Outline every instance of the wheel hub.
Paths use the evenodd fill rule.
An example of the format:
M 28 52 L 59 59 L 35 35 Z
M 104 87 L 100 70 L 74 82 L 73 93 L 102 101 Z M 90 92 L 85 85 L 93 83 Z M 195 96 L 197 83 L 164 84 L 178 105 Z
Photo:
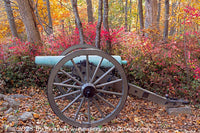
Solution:
M 86 98 L 90 98 L 94 96 L 96 93 L 96 89 L 94 85 L 90 83 L 87 83 L 83 85 L 82 88 L 82 93 Z

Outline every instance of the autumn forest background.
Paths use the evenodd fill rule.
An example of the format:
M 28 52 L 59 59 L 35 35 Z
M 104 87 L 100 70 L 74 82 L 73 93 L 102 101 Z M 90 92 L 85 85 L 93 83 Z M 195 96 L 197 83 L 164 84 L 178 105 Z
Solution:
M 0 79 L 3 83 L 5 93 L 19 92 L 26 87 L 35 86 L 42 89 L 46 87 L 46 83 L 48 79 L 50 68 L 38 66 L 34 65 L 34 57 L 37 55 L 59 55 L 63 51 L 70 46 L 79 44 L 82 41 L 90 45 L 96 46 L 110 54 L 119 54 L 129 63 L 124 67 L 129 82 L 162 95 L 168 94 L 172 97 L 184 98 L 189 100 L 192 104 L 196 105 L 200 103 L 200 23 L 200 0 L 99 0 L 78 0 L 73 3 L 69 0 L 0 0 L 0 7 Z M 72 9 L 78 9 L 78 16 L 74 15 L 75 10 Z

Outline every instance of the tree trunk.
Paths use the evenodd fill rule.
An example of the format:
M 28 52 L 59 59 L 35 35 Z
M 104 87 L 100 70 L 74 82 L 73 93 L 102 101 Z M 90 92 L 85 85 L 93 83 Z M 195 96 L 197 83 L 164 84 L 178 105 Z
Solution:
M 15 37 L 18 37 L 18 35 L 15 23 L 13 14 L 10 2 L 10 0 L 3 0 L 5 5 L 5 9 L 7 14 L 7 16 L 9 23 L 12 35 Z
M 40 35 L 37 25 L 36 21 L 36 17 L 34 13 L 32 2 L 31 0 L 17 0 L 17 1 L 19 8 L 20 14 L 22 18 L 22 20 L 25 26 L 27 34 L 28 41 L 32 43 L 39 44 L 41 45 L 42 44 Z
M 51 14 L 50 8 L 50 4 L 49 0 L 46 0 L 47 7 L 48 17 L 48 22 L 47 31 L 49 35 L 53 34 L 53 26 Z
M 128 0 L 126 0 L 125 5 L 125 30 L 127 33 L 128 29 Z
M 61 31 L 63 36 L 65 36 L 65 22 L 64 18 L 60 20 L 60 25 Z M 63 7 L 62 1 L 59 1 L 59 3 L 61 7 L 62 9 Z M 70 26 L 69 27 L 70 29 Z
M 103 3 L 102 0 L 99 0 L 98 14 L 98 22 L 96 28 L 96 33 L 95 42 L 95 46 L 98 48 L 100 48 L 100 35 L 102 20 L 102 7 Z
M 129 13 L 132 14 L 132 0 L 130 0 L 129 9 Z M 132 20 L 129 25 L 129 33 L 131 30 L 131 24 Z
M 76 23 L 79 30 L 80 44 L 84 44 L 84 40 L 83 29 L 82 24 L 80 20 L 79 14 L 78 13 L 77 4 L 77 0 L 71 0 L 72 5 L 74 14 L 75 16 Z
M 175 13 L 176 7 L 177 9 L 178 2 L 174 2 L 173 4 L 172 2 L 172 14 L 171 14 L 173 18 L 172 21 L 172 26 L 171 26 L 169 35 L 171 36 L 175 33 L 176 29 L 174 25 L 176 22 Z
M 157 29 L 159 30 L 160 19 L 161 13 L 161 0 L 159 0 L 158 6 L 158 10 L 157 21 Z
M 157 0 L 146 0 L 145 3 L 145 12 L 146 16 L 145 21 L 145 28 L 147 28 L 152 27 L 156 25 L 157 11 Z
M 157 25 L 157 0 L 145 0 L 145 27 L 146 29 L 150 28 L 151 30 L 155 30 Z M 148 36 L 148 34 L 145 35 Z
M 104 6 L 103 22 L 104 28 L 107 32 L 107 37 L 108 37 L 106 41 L 106 52 L 110 54 L 111 54 L 111 48 L 112 50 L 111 46 L 111 42 L 110 38 L 111 40 L 110 35 L 109 29 L 108 18 L 108 11 L 109 13 L 108 6 L 108 0 L 103 0 Z
M 138 9 L 139 13 L 140 27 L 141 32 L 144 28 L 143 14 L 143 11 L 142 0 L 138 0 Z
M 94 21 L 93 14 L 92 5 L 92 1 L 90 0 L 86 0 L 87 4 L 87 11 L 88 19 L 88 23 L 91 23 L 91 25 Z
M 169 16 L 169 0 L 165 0 L 165 22 L 164 26 L 163 39 L 165 41 L 167 41 L 168 37 L 168 30 Z

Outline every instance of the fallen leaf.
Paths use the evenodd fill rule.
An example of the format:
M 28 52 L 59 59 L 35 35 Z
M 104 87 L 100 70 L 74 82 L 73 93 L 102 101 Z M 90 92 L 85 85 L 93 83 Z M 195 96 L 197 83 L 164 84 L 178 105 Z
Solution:
M 135 117 L 137 118 L 134 118 L 135 123 L 136 122 L 139 122 L 139 118 Z
M 27 112 L 31 111 L 30 110 L 30 108 L 26 109 Z
M 12 127 L 16 124 L 15 123 L 13 120 L 10 124 L 11 128 Z
M 0 101 L 0 107 L 2 105 L 3 101 Z
M 197 124 L 199 124 L 200 126 L 200 120 L 197 120 Z
M 35 113 L 34 112 L 33 116 L 36 120 L 37 119 L 39 118 L 39 114 Z
M 5 117 L 3 117 L 2 120 L 5 121 L 8 119 Z
M 18 125 L 25 125 L 25 123 L 24 122 L 20 120 L 18 123 Z

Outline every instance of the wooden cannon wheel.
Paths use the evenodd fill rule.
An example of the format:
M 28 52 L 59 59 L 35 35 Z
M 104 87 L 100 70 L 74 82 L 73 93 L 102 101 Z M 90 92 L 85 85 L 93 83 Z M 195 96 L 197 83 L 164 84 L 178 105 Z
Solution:
M 100 50 L 94 49 L 82 49 L 80 50 L 76 50 L 68 54 L 57 63 L 53 68 L 49 77 L 47 94 L 50 105 L 55 114 L 62 120 L 67 123 L 76 127 L 94 127 L 105 123 L 110 121 L 117 116 L 123 107 L 125 103 L 128 92 L 128 85 L 127 81 L 126 76 L 122 67 L 113 57 L 105 53 Z M 75 63 L 76 58 L 81 56 L 85 58 L 84 62 L 86 71 L 81 70 L 82 68 L 78 67 L 77 63 Z M 104 60 L 108 60 L 112 67 L 107 68 L 103 68 L 105 72 L 99 75 L 99 71 L 102 67 Z M 98 65 L 92 65 L 90 56 L 97 56 Z M 75 70 L 73 70 L 65 65 L 66 62 L 71 62 Z M 59 91 L 58 86 L 60 86 L 68 92 L 63 94 Z M 73 99 L 65 98 L 70 95 L 74 95 Z M 59 75 L 59 82 L 54 79 Z
M 66 55 L 75 50 L 79 49 L 83 49 L 90 48 L 97 49 L 97 48 L 91 45 L 85 44 L 78 44 L 80 45 L 75 45 L 68 48 L 60 54 L 62 55 L 60 56 L 65 55 Z
M 61 56 L 65 56 L 71 52 L 79 49 L 85 49 L 90 48 L 97 49 L 97 48 L 91 45 L 85 44 L 80 44 L 78 45 L 74 45 L 68 48 L 59 55 Z M 57 86 L 60 92 L 63 94 L 67 93 L 68 92 L 61 87 L 62 86 Z M 55 79 L 56 82 L 59 82 L 60 80 L 58 77 L 58 75 Z M 74 97 L 72 96 L 67 96 L 69 97 L 65 97 L 70 99 Z M 71 81 L 69 78 L 68 82 Z

